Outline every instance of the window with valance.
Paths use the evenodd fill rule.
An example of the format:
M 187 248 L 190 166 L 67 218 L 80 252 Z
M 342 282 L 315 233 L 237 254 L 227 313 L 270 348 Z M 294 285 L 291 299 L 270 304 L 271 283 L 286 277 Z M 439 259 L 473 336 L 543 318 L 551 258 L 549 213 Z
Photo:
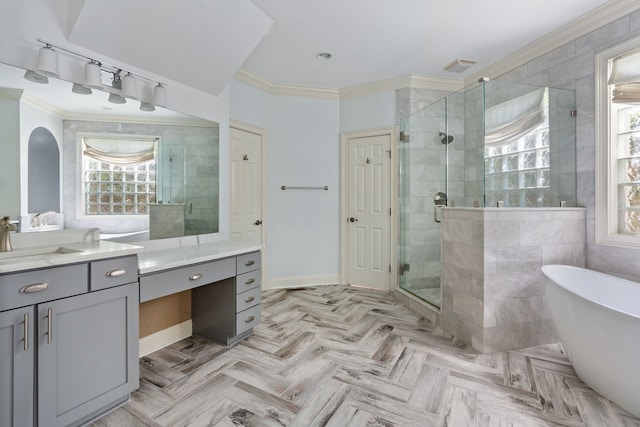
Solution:
M 82 148 L 84 211 L 84 215 L 148 215 L 148 204 L 156 202 L 156 155 L 158 138 L 149 136 L 110 135 L 106 136 L 86 137 L 82 138 Z

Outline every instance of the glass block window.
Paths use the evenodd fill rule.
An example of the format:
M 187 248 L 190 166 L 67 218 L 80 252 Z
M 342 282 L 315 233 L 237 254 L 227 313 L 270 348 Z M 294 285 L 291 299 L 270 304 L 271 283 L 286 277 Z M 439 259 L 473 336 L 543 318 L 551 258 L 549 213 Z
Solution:
M 532 130 L 527 134 L 506 145 L 498 147 L 485 147 L 485 166 L 486 206 L 495 207 L 498 201 L 504 202 L 504 207 L 536 207 L 549 206 L 550 190 L 550 170 L 549 137 L 548 126 L 544 125 Z
M 148 204 L 156 202 L 156 179 L 155 138 L 145 140 L 147 144 L 143 144 L 140 140 L 132 141 L 114 138 L 100 140 L 93 137 L 90 141 L 84 141 L 85 149 L 82 156 L 83 168 L 84 210 L 85 215 L 148 215 Z M 151 146 L 150 155 L 139 148 L 143 146 L 147 152 Z

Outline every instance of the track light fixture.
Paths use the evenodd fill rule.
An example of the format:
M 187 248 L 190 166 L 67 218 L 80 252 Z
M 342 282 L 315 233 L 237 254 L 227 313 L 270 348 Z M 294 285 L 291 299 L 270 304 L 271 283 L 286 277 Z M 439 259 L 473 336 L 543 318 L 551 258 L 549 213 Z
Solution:
M 144 103 L 155 109 L 154 105 L 166 107 L 166 84 L 140 74 L 120 68 L 40 39 L 36 40 L 44 45 L 39 51 L 37 63 L 34 71 L 25 73 L 25 79 L 42 83 L 48 83 L 47 77 L 58 77 L 58 53 L 54 49 L 88 60 L 84 67 L 84 81 L 80 84 L 74 83 L 73 92 L 84 94 L 92 88 L 103 89 L 102 71 L 113 74 L 113 80 L 112 87 L 120 92 L 109 91 L 109 102 L 122 104 L 126 102 L 125 97 L 141 101 L 141 111 L 153 111 L 146 106 L 142 109 Z M 152 104 L 140 99 L 138 92 L 138 79 L 143 79 L 155 84 Z

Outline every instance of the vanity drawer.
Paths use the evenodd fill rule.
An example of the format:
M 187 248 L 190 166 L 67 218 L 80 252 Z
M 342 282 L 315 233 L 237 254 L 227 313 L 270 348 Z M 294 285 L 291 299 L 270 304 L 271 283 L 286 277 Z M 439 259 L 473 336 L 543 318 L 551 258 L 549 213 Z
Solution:
M 175 293 L 216 282 L 236 275 L 236 259 L 232 257 L 224 259 L 198 264 L 191 265 L 175 269 L 147 275 L 140 277 L 140 303 Z
M 138 265 L 137 256 L 128 256 L 126 257 L 114 258 L 106 260 L 90 262 L 90 290 L 94 291 L 135 282 L 138 282 Z
M 261 300 L 261 287 L 257 287 L 253 289 L 236 295 L 236 312 L 241 312 L 256 305 L 260 304 Z
M 259 270 L 261 267 L 261 259 L 260 252 L 256 251 L 248 254 L 241 255 L 237 257 L 237 274 L 241 274 L 247 272 L 255 270 Z
M 12 273 L 0 276 L 0 311 L 45 302 L 88 292 L 88 264 L 77 264 L 18 273 Z
M 254 271 L 238 275 L 236 278 L 236 294 L 244 292 L 257 287 L 261 287 L 261 278 L 262 274 L 261 270 L 256 270 L 258 271 Z
M 261 305 L 256 306 L 248 309 L 241 312 L 236 315 L 236 335 L 239 335 L 248 330 L 253 328 L 259 324 L 261 319 Z

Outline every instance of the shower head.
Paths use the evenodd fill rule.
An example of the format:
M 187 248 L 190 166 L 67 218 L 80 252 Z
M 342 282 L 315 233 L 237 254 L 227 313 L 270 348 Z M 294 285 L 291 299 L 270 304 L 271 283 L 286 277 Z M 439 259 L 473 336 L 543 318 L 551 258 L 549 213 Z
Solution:
M 441 132 L 439 132 L 439 135 L 441 139 L 441 143 L 446 145 L 451 143 L 454 141 L 455 137 L 452 135 L 446 135 L 445 133 Z

